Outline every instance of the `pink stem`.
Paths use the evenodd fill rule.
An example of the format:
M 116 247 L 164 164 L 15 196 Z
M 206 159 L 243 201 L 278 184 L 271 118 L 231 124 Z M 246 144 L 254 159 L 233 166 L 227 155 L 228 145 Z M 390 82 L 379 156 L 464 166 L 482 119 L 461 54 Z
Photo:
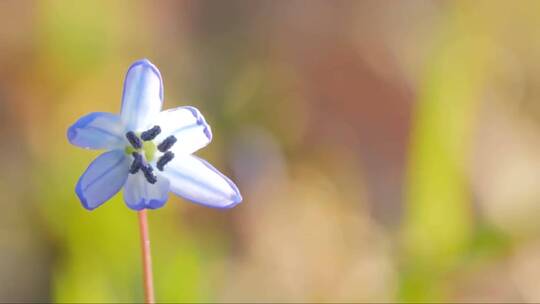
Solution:
M 142 252 L 143 266 L 144 280 L 145 302 L 151 304 L 155 303 L 152 269 L 152 265 L 150 243 L 148 228 L 147 212 L 144 208 L 143 210 L 138 212 L 139 224 L 140 228 Z

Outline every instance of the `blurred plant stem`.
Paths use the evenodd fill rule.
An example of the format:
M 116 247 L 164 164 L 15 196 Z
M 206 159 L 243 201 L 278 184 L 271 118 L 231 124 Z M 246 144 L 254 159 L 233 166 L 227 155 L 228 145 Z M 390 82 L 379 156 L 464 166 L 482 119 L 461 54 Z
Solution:
M 152 267 L 151 252 L 149 234 L 148 227 L 147 212 L 144 208 L 143 210 L 138 212 L 139 223 L 140 229 L 141 239 L 141 243 L 143 266 L 144 286 L 145 296 L 145 302 L 151 304 L 155 303 L 153 280 Z
M 436 49 L 429 60 L 424 74 L 414 117 L 410 148 L 407 193 L 407 211 L 404 222 L 404 246 L 406 259 L 403 268 L 400 299 L 407 301 L 443 301 L 447 296 L 448 287 L 445 283 L 468 249 L 473 236 L 471 201 L 465 172 L 471 147 L 471 139 L 477 105 L 482 96 L 485 79 L 488 72 L 486 56 L 489 52 L 488 44 L 482 34 L 482 28 L 474 18 L 470 18 L 466 4 L 463 8 L 457 4 L 453 11 L 441 22 Z

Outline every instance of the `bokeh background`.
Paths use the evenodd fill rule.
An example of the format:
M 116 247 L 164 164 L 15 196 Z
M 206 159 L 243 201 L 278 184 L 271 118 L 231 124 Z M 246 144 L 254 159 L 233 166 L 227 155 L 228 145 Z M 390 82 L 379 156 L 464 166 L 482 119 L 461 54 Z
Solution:
M 1 0 L 0 9 L 0 301 L 130 302 L 143 300 L 137 215 L 125 207 L 120 195 L 91 213 L 82 208 L 73 190 L 78 178 L 98 152 L 81 150 L 68 144 L 65 129 L 83 114 L 94 111 L 119 112 L 123 76 L 131 62 L 146 56 L 161 69 L 165 87 L 165 108 L 191 104 L 199 108 L 214 129 L 214 141 L 198 153 L 232 178 L 240 187 L 245 201 L 234 209 L 224 211 L 204 208 L 174 197 L 161 209 L 150 213 L 157 301 L 178 302 L 251 302 L 394 302 L 398 301 L 505 302 L 540 302 L 540 1 L 232 1 L 75 1 L 67 0 L 27 1 Z

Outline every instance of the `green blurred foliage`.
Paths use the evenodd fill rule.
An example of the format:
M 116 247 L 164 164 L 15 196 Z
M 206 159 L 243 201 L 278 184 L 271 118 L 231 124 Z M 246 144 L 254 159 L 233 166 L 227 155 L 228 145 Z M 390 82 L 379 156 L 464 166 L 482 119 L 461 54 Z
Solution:
M 470 149 L 473 121 L 486 70 L 485 53 L 487 49 L 486 43 L 470 27 L 475 24 L 467 20 L 460 20 L 460 14 L 457 8 L 457 13 L 450 14 L 438 37 L 440 43 L 428 65 L 417 106 L 412 134 L 408 180 L 408 199 L 407 218 L 405 224 L 405 245 L 408 258 L 403 291 L 403 300 L 440 300 L 445 299 L 439 285 L 443 276 L 454 267 L 467 249 L 473 234 L 471 207 L 471 201 L 466 181 L 465 165 Z

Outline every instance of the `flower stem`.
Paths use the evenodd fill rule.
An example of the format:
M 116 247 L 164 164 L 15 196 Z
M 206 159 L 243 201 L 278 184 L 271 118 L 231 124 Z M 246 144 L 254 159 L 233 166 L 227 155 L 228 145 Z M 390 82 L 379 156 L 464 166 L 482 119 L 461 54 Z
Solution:
M 151 304 L 155 303 L 152 268 L 152 264 L 151 255 L 149 234 L 148 229 L 147 212 L 144 208 L 143 210 L 138 212 L 139 223 L 141 238 L 141 243 L 143 266 L 144 281 L 145 301 L 146 303 Z

